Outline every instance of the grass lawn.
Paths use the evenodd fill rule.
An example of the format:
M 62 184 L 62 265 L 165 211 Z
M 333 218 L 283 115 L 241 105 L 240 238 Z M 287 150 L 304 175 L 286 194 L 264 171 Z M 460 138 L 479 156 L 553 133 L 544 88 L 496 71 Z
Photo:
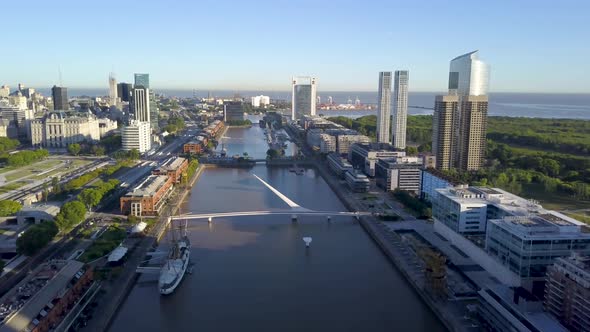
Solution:
M 556 210 L 569 210 L 582 209 L 590 207 L 590 201 L 580 200 L 576 198 L 556 192 L 552 193 L 546 192 L 542 184 L 534 183 L 523 185 L 523 193 L 520 195 L 526 198 L 531 198 L 539 201 L 544 208 Z
M 27 166 L 14 168 L 10 167 L 4 168 L 4 172 L 13 171 L 9 174 L 5 175 L 6 180 L 9 181 L 17 180 L 17 179 L 38 173 L 40 173 L 50 168 L 57 166 L 63 162 L 60 160 L 44 160 Z
M 28 183 L 24 182 L 19 182 L 21 181 L 13 183 L 0 187 L 0 193 L 5 193 L 19 188 Z
M 125 229 L 113 226 L 110 226 L 107 231 L 104 232 L 84 253 L 79 259 L 81 261 L 86 263 L 95 260 L 108 254 L 121 243 L 126 236 L 126 232 Z

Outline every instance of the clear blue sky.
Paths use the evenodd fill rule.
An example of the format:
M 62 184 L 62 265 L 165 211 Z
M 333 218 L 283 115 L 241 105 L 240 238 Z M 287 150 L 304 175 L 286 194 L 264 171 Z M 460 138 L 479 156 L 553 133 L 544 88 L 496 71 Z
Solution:
M 449 60 L 456 56 L 478 48 L 481 58 L 491 65 L 491 90 L 521 92 L 590 92 L 590 2 L 565 0 L 421 1 L 368 0 L 356 1 L 301 0 L 297 1 L 155 0 L 104 0 L 96 1 L 30 0 L 24 4 L 18 1 L 4 1 L 2 5 L 0 83 L 14 85 L 19 82 L 40 88 L 58 83 L 57 67 L 61 66 L 64 86 L 75 87 L 106 88 L 108 73 L 114 71 L 119 81 L 132 81 L 134 72 L 150 72 L 152 88 L 271 90 L 288 90 L 291 75 L 312 75 L 318 77 L 320 90 L 376 90 L 379 70 L 410 69 L 410 88 L 414 91 L 444 91 L 447 83 Z

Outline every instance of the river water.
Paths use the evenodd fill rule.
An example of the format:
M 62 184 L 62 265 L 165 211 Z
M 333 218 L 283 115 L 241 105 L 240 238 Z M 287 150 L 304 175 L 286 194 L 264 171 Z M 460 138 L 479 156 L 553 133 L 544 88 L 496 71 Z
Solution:
M 385 331 L 445 331 L 437 319 L 354 219 L 347 217 L 333 218 L 330 223 L 323 217 L 299 217 L 298 223 L 292 223 L 289 216 L 266 216 L 262 217 L 216 218 L 212 226 L 200 221 L 190 221 L 189 228 L 192 244 L 191 261 L 196 264 L 193 273 L 187 276 L 171 296 L 160 296 L 157 287 L 157 275 L 142 275 L 120 310 L 111 327 L 111 331 Z M 183 212 L 242 211 L 284 209 L 288 206 L 250 174 L 255 173 L 301 206 L 319 210 L 344 211 L 344 207 L 322 178 L 311 168 L 300 177 L 284 168 L 269 168 L 260 164 L 252 169 L 206 169 L 183 206 Z M 248 129 L 231 129 L 225 137 L 228 153 L 243 153 L 232 141 L 255 158 L 266 151 L 261 129 L 254 126 Z M 311 248 L 305 249 L 303 236 L 312 236 Z

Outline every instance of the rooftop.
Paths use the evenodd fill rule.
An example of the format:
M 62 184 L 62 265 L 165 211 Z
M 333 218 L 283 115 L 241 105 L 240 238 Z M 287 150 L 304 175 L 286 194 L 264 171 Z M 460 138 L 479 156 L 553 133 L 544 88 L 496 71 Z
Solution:
M 433 168 L 429 168 L 423 171 L 425 172 L 435 176 L 448 182 L 454 186 L 461 185 L 466 183 L 443 172 L 437 169 Z
M 72 260 L 58 260 L 44 264 L 39 267 L 28 277 L 16 287 L 4 296 L 0 301 L 0 315 L 3 319 L 4 324 L 0 326 L 0 332 L 17 331 L 24 331 L 29 325 L 38 315 L 42 315 L 46 307 L 52 308 L 53 304 L 52 301 L 62 294 L 65 289 L 69 288 L 71 280 L 78 275 L 78 272 L 83 268 L 84 264 L 80 262 Z
M 142 182 L 132 190 L 127 193 L 126 196 L 137 197 L 142 197 L 151 196 L 155 194 L 169 179 L 167 175 L 150 175 Z
M 166 160 L 164 164 L 158 168 L 162 171 L 171 170 L 177 170 L 185 161 L 186 163 L 186 159 L 181 157 L 173 157 L 167 160 Z
M 490 222 L 507 230 L 512 234 L 525 238 L 541 238 L 549 235 L 553 238 L 561 238 L 568 239 L 573 237 L 580 238 L 590 239 L 590 233 L 584 231 L 585 225 L 577 220 L 570 218 L 555 211 L 546 211 L 541 214 L 534 214 L 505 217 L 501 219 L 496 219 L 490 220 Z

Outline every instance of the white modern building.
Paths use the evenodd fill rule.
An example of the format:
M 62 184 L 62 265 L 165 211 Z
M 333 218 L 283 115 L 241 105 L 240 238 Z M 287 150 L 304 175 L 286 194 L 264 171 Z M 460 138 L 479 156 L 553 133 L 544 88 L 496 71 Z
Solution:
M 133 121 L 129 125 L 122 128 L 122 149 L 126 151 L 130 151 L 134 149 L 138 150 L 141 153 L 145 153 L 151 149 L 151 128 L 149 122 Z
M 336 175 L 342 179 L 344 179 L 345 175 L 347 171 L 353 170 L 352 165 L 344 158 L 342 158 L 340 154 L 336 153 L 332 153 L 327 156 L 327 162 L 329 167 Z
M 485 233 L 487 217 L 487 201 L 483 193 L 475 188 L 460 188 L 449 187 L 441 189 L 435 189 L 436 194 L 432 202 L 433 217 L 438 221 L 443 223 L 455 232 L 464 234 L 469 233 Z
M 264 107 L 269 105 L 270 103 L 270 97 L 268 96 L 261 95 L 257 96 L 251 97 L 251 103 L 253 107 Z
M 5 85 L 2 85 L 0 88 L 0 98 L 8 98 L 9 94 L 10 94 L 10 90 L 9 86 Z
M 393 106 L 394 104 L 392 119 L 392 145 L 396 148 L 401 149 L 405 149 L 406 145 L 406 132 L 407 118 L 408 96 L 408 91 L 409 73 L 406 69 L 402 71 L 395 71 L 394 82 L 394 93 Z
M 421 171 L 423 167 L 423 161 L 421 157 L 409 157 L 405 157 L 383 158 L 379 159 L 375 167 L 375 171 L 376 185 L 387 191 L 393 191 L 397 189 L 408 191 L 418 194 L 420 193 L 421 177 Z
M 369 143 L 367 144 L 355 144 L 351 145 L 348 156 L 348 159 L 356 169 L 361 169 L 368 177 L 375 177 L 375 166 L 378 160 L 382 158 L 393 158 L 406 156 L 405 151 L 396 149 L 391 145 L 387 143 Z
M 72 115 L 69 115 L 62 111 L 52 111 L 41 118 L 35 119 L 30 121 L 30 132 L 31 142 L 34 147 L 64 148 L 73 143 L 78 143 L 86 140 L 93 141 L 97 141 L 103 136 L 113 130 L 117 129 L 117 122 L 107 119 L 98 119 L 90 112 Z
M 313 77 L 292 77 L 292 120 L 294 121 L 305 115 L 316 116 L 316 86 L 317 80 Z
M 379 75 L 378 100 L 377 125 L 376 131 L 378 143 L 390 143 L 389 133 L 391 113 L 391 99 L 392 77 L 392 72 L 380 72 Z
M 449 84 L 449 95 L 468 96 L 482 96 L 487 95 L 489 84 L 489 66 L 479 59 L 479 52 L 476 50 L 457 57 L 450 61 Z

